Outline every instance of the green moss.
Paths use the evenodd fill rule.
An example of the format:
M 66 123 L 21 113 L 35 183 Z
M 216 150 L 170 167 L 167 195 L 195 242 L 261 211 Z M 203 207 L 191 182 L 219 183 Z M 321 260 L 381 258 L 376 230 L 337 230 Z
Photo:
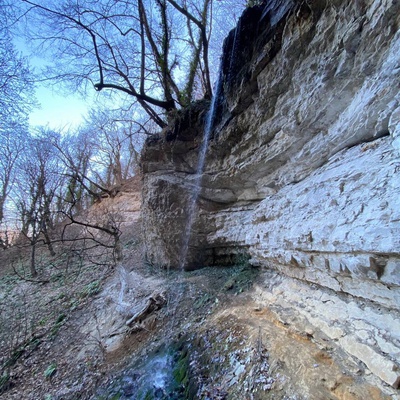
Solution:
M 189 373 L 188 368 L 189 364 L 188 359 L 188 354 L 184 357 L 179 359 L 175 368 L 173 372 L 173 376 L 176 383 L 185 387 L 187 385 L 189 378 Z
M 251 288 L 253 284 L 259 273 L 259 269 L 250 266 L 246 266 L 241 268 L 231 277 L 227 280 L 223 286 L 223 290 L 227 291 L 232 290 L 236 293 L 240 293 Z
M 176 362 L 173 372 L 173 378 L 175 382 L 176 386 L 175 393 L 179 393 L 180 397 L 178 398 L 183 398 L 187 400 L 192 400 L 196 399 L 197 389 L 198 389 L 196 383 L 191 379 L 190 366 L 190 355 L 187 348 L 183 343 L 179 347 L 178 352 L 179 356 Z

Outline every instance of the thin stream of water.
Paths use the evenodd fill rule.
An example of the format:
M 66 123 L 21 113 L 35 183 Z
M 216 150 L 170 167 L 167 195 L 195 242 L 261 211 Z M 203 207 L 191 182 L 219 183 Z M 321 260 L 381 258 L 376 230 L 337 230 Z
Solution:
M 208 110 L 204 128 L 204 133 L 203 138 L 199 152 L 195 177 L 191 186 L 191 192 L 189 198 L 187 209 L 187 219 L 184 230 L 182 247 L 179 259 L 179 270 L 183 272 L 187 261 L 192 234 L 192 230 L 196 214 L 196 207 L 201 190 L 201 182 L 203 175 L 207 151 L 210 138 L 214 125 L 218 103 L 220 99 L 223 80 L 223 70 L 221 62 L 215 87 L 214 94 L 211 100 L 210 109 Z M 228 74 L 229 79 L 232 71 L 238 40 L 239 42 L 240 22 L 235 30 L 230 57 Z M 183 280 L 181 280 L 180 288 L 175 292 L 173 301 L 174 305 L 172 320 L 174 326 L 176 308 L 183 293 L 184 289 Z
M 220 98 L 223 80 L 222 61 L 221 63 L 213 97 L 212 98 L 210 108 L 208 112 L 204 129 L 204 135 L 199 154 L 195 177 L 192 188 L 192 192 L 190 196 L 188 208 L 188 217 L 183 235 L 184 240 L 180 257 L 179 269 L 183 271 L 187 258 L 192 231 L 192 227 L 194 222 L 196 205 L 201 191 L 201 182 L 203 175 L 205 160 L 209 141 L 214 124 L 217 105 Z M 231 77 L 232 71 L 234 64 L 236 50 L 239 42 L 241 22 L 240 18 L 235 31 L 231 50 L 228 73 L 228 81 Z
M 214 125 L 218 103 L 220 99 L 223 80 L 223 72 L 221 63 L 216 84 L 215 89 L 207 115 L 204 128 L 204 133 L 199 152 L 197 166 L 194 179 L 191 185 L 191 190 L 187 207 L 187 219 L 183 235 L 183 241 L 182 248 L 179 260 L 179 272 L 183 273 L 188 256 L 190 243 L 194 221 L 196 216 L 196 206 L 201 190 L 201 182 L 203 175 L 207 151 L 209 142 Z M 174 328 L 176 322 L 177 308 L 185 289 L 184 279 L 179 279 L 178 288 L 173 294 L 168 302 L 170 308 L 169 312 L 171 317 L 170 322 L 170 329 Z M 230 75 L 233 65 L 233 59 L 235 55 L 238 32 L 238 28 L 234 35 L 234 39 L 231 52 L 231 57 L 229 65 L 228 75 Z
M 234 37 L 231 52 L 228 74 L 228 79 L 227 77 L 228 82 L 230 82 L 232 78 L 233 69 L 234 65 L 236 50 L 240 45 L 240 36 L 237 35 L 240 33 L 241 27 L 241 19 L 239 19 L 238 22 L 237 26 L 234 32 Z
M 203 140 L 199 152 L 195 177 L 191 186 L 187 208 L 187 218 L 183 234 L 183 241 L 179 261 L 179 269 L 180 273 L 183 273 L 187 259 L 194 221 L 196 214 L 196 206 L 201 190 L 201 184 L 208 145 L 213 126 L 218 98 L 222 87 L 222 67 L 220 69 L 215 89 L 207 115 L 204 130 Z M 170 324 L 171 328 L 175 326 L 177 309 L 185 289 L 184 279 L 179 279 L 177 290 L 170 294 L 168 303 L 169 313 L 171 316 Z
M 202 180 L 206 154 L 215 118 L 216 105 L 220 94 L 222 82 L 222 73 L 220 70 L 218 77 L 215 92 L 212 98 L 210 108 L 207 114 L 206 122 L 205 124 L 203 140 L 200 148 L 194 182 L 192 185 L 192 191 L 190 195 L 187 213 L 188 217 L 183 235 L 183 242 L 182 251 L 180 257 L 180 270 L 183 270 L 186 262 L 187 258 L 194 220 L 196 204 L 200 194 L 201 188 L 201 180 Z

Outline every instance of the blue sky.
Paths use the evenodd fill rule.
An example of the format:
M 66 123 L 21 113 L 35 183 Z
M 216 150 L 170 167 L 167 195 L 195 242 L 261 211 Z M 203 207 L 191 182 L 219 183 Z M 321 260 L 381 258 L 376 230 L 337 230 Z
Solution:
M 41 107 L 32 111 L 29 118 L 30 126 L 45 126 L 57 130 L 60 128 L 77 127 L 83 120 L 93 99 L 95 93 L 93 89 L 93 96 L 88 95 L 88 101 L 84 101 L 81 96 L 67 93 L 62 94 L 54 89 L 51 84 L 45 82 L 36 84 L 36 98 Z M 28 57 L 30 66 L 34 68 L 37 73 L 47 63 L 45 59 L 37 54 L 32 54 L 33 51 L 21 37 L 17 37 L 13 40 L 16 47 L 22 54 Z
M 80 97 L 72 95 L 62 95 L 53 91 L 51 87 L 49 88 L 42 85 L 37 88 L 36 95 L 37 99 L 41 106 L 41 108 L 32 111 L 29 119 L 31 126 L 35 126 L 42 125 L 47 126 L 53 129 L 72 127 L 77 127 L 82 121 L 88 110 L 88 104 L 81 99 Z

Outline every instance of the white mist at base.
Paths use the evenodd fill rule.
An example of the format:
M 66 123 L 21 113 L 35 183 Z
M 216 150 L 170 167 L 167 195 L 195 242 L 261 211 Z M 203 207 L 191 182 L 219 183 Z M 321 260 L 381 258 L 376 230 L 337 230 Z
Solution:
M 161 355 L 155 358 L 150 362 L 148 367 L 149 377 L 149 382 L 154 388 L 159 389 L 165 389 L 171 380 L 171 360 L 169 355 Z
M 165 399 L 176 400 L 181 399 L 182 395 L 179 384 L 174 377 L 174 371 L 176 367 L 176 354 L 172 348 L 160 348 L 157 352 L 151 353 L 140 362 L 125 368 L 124 372 L 113 380 L 111 385 L 105 388 L 100 388 L 96 394 L 91 400 L 102 398 L 110 399 L 115 398 L 127 400 Z

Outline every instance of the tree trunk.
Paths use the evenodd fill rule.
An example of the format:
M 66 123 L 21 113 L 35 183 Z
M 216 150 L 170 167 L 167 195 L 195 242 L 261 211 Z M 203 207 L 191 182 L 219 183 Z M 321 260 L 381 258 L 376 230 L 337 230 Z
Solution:
M 116 185 L 120 185 L 123 181 L 122 172 L 122 168 L 121 161 L 119 155 L 117 156 L 115 160 L 115 164 L 113 166 L 113 172 L 115 183 Z
M 4 216 L 4 210 L 5 196 L 1 195 L 0 198 L 0 224 L 3 220 Z
M 122 246 L 120 240 L 120 235 L 115 235 L 114 238 L 114 257 L 116 261 L 117 262 L 121 261 L 123 257 L 122 250 Z
M 47 225 L 45 223 L 42 231 L 45 238 L 45 241 L 51 256 L 54 257 L 56 254 L 47 229 Z
M 31 252 L 30 269 L 31 275 L 32 277 L 36 277 L 38 274 L 36 268 L 35 262 L 36 244 L 35 242 L 31 242 Z

